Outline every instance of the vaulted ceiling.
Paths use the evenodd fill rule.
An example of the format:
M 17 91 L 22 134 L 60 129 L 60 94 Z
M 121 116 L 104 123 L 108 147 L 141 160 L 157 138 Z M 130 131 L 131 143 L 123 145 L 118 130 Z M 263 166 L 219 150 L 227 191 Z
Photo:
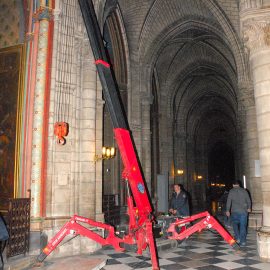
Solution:
M 159 106 L 167 106 L 167 111 L 171 118 L 165 120 L 173 122 L 173 134 L 181 134 L 185 137 L 191 139 L 194 143 L 195 150 L 201 149 L 207 156 L 218 143 L 227 145 L 232 151 L 236 151 L 237 133 L 238 87 L 238 83 L 245 75 L 244 63 L 238 31 L 237 19 L 230 21 L 232 14 L 221 9 L 218 1 L 210 0 L 185 0 L 125 1 L 118 0 L 122 9 L 131 52 L 136 51 L 143 65 L 150 65 L 158 80 L 159 94 L 168 100 Z M 234 5 L 234 12 L 238 11 L 237 1 L 227 1 Z

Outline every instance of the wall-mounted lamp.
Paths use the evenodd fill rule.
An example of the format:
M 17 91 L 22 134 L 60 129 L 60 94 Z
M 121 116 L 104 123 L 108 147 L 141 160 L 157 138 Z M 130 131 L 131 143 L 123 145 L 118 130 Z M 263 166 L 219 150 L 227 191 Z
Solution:
M 184 170 L 180 169 L 177 169 L 176 173 L 177 171 L 177 175 L 183 175 L 184 174 Z
M 113 147 L 107 147 L 103 146 L 102 149 L 102 155 L 95 155 L 94 160 L 95 162 L 101 160 L 107 160 L 112 158 L 115 157 L 116 153 L 116 149 Z
M 202 180 L 203 178 L 203 176 L 199 175 L 197 177 L 198 180 Z

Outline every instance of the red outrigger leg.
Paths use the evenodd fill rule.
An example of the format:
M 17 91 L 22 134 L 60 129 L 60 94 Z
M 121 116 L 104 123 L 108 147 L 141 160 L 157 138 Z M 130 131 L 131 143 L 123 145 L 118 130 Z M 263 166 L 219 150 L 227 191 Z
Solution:
M 235 240 L 227 231 L 227 230 L 222 227 L 217 220 L 206 211 L 186 218 L 180 219 L 177 220 L 170 225 L 167 231 L 168 232 L 170 236 L 167 238 L 171 239 L 182 240 L 189 237 L 191 235 L 196 232 L 200 232 L 204 229 L 215 229 L 223 238 L 226 242 L 234 248 L 238 248 L 238 245 Z M 198 219 L 202 219 L 192 226 L 184 230 L 181 230 L 178 234 L 177 229 L 178 227 L 182 226 L 182 227 L 189 223 Z
M 74 236 L 79 235 L 87 237 L 99 243 L 104 246 L 105 245 L 112 245 L 115 249 L 119 251 L 123 251 L 124 249 L 120 247 L 120 243 L 125 241 L 115 236 L 115 232 L 114 227 L 109 225 L 94 221 L 90 219 L 76 215 L 74 215 L 60 230 L 49 242 L 46 247 L 42 251 L 42 252 L 38 257 L 38 261 L 41 262 L 58 246 L 67 235 L 72 235 Z M 107 237 L 103 237 L 96 233 L 81 225 L 81 223 L 85 223 L 96 228 L 100 228 L 107 231 Z

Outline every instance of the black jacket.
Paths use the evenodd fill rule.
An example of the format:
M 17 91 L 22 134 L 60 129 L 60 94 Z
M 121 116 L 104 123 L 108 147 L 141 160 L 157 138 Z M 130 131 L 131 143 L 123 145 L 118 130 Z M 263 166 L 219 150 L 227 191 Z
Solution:
M 190 214 L 189 209 L 189 205 L 188 196 L 186 192 L 182 190 L 181 191 L 177 196 L 177 193 L 174 192 L 171 200 L 170 205 L 172 209 L 177 210 L 177 215 L 180 216 L 189 216 Z

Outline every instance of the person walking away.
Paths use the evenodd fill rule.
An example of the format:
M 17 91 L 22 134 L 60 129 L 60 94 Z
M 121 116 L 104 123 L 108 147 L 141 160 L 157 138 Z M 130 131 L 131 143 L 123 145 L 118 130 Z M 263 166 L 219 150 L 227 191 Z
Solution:
M 174 192 L 171 199 L 169 212 L 173 214 L 174 215 L 181 216 L 185 217 L 190 215 L 189 206 L 188 194 L 184 191 L 180 184 L 174 184 Z
M 237 243 L 241 246 L 246 246 L 247 227 L 248 213 L 251 212 L 251 201 L 249 195 L 247 191 L 241 187 L 239 181 L 235 181 L 233 184 L 233 188 L 230 190 L 227 201 L 226 206 L 226 213 L 227 217 L 231 217 L 231 221 Z

